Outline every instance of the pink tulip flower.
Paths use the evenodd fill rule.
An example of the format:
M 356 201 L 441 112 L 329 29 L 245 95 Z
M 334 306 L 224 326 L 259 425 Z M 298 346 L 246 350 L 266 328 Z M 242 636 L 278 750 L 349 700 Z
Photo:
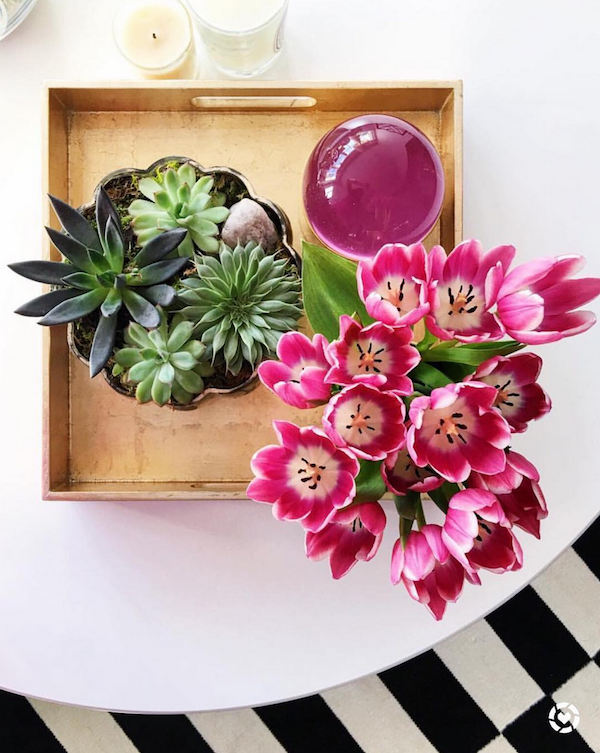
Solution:
M 442 528 L 434 524 L 427 524 L 418 531 L 411 532 L 404 548 L 400 539 L 396 541 L 392 552 L 391 578 L 394 585 L 402 581 L 412 599 L 425 605 L 437 621 L 442 619 L 448 602 L 456 602 L 461 594 L 465 577 L 472 583 L 480 584 L 479 578 L 475 572 L 467 572 L 461 564 L 451 556 L 442 539 Z
M 443 484 L 444 480 L 429 469 L 417 467 L 407 449 L 404 448 L 388 455 L 381 467 L 383 480 L 390 492 L 397 495 L 405 495 L 410 491 L 420 492 L 424 493 L 437 488 Z
M 343 315 L 340 319 L 340 339 L 331 343 L 328 350 L 328 358 L 333 364 L 326 377 L 326 382 L 333 384 L 346 385 L 357 383 L 369 384 L 380 389 L 393 390 L 402 395 L 412 394 L 413 388 L 412 381 L 405 375 L 419 363 L 420 355 L 417 349 L 410 344 L 413 334 L 409 327 L 393 327 L 377 322 L 364 328 L 351 317 Z
M 387 455 L 403 446 L 406 439 L 406 429 L 404 424 L 405 410 L 402 399 L 392 392 L 381 392 L 377 389 L 368 385 L 358 384 L 346 388 L 333 397 L 325 408 L 323 416 L 323 425 L 326 433 L 336 445 L 350 448 L 358 457 L 368 460 L 383 460 Z
M 452 384 L 432 391 L 431 396 L 418 397 L 412 401 L 409 412 L 411 423 L 407 437 L 407 448 L 416 465 L 423 468 L 428 465 L 443 478 L 456 483 L 465 481 L 473 470 L 489 474 L 497 473 L 504 470 L 506 462 L 504 449 L 509 443 L 511 435 L 507 421 L 493 408 L 497 392 L 493 387 L 474 381 L 465 383 Z
M 534 465 L 521 455 L 511 450 L 506 450 L 506 457 L 507 462 L 505 470 L 501 473 L 491 476 L 473 473 L 467 482 L 468 486 L 487 490 L 495 494 L 502 507 L 507 518 L 510 522 L 539 539 L 540 535 L 540 521 L 547 517 L 548 511 L 544 496 L 539 484 L 539 474 Z
M 494 404 L 509 424 L 514 432 L 524 432 L 528 422 L 539 419 L 551 410 L 551 399 L 537 382 L 542 365 L 542 358 L 532 353 L 522 353 L 508 357 L 496 356 L 485 361 L 478 367 L 473 376 L 468 378 L 491 385 L 498 391 Z
M 251 467 L 256 477 L 248 486 L 247 493 L 251 499 L 273 505 L 273 516 L 279 520 L 299 520 L 304 528 L 313 532 L 319 531 L 331 520 L 337 510 L 351 503 L 356 493 L 355 478 L 359 471 L 359 464 L 354 455 L 346 450 L 337 448 L 321 430 L 313 427 L 300 427 L 285 421 L 274 421 L 273 425 L 281 446 L 269 445 L 256 452 L 251 461 Z
M 447 256 L 442 246 L 433 247 L 429 255 L 430 269 L 430 312 L 427 318 L 427 325 L 431 333 L 443 340 L 457 339 L 463 342 L 479 342 L 498 339 L 503 336 L 503 331 L 490 310 L 494 306 L 502 282 L 515 253 L 514 246 L 497 246 L 484 254 L 480 241 L 469 240 L 460 244 Z
M 585 258 L 576 254 L 535 260 L 518 266 L 507 275 L 500 289 L 498 297 L 498 317 L 509 335 L 520 342 L 530 344 L 548 343 L 585 332 L 596 322 L 593 312 L 575 310 L 600 295 L 600 278 L 569 279 L 585 265 Z
M 427 255 L 424 247 L 421 243 L 408 246 L 400 244 L 389 244 L 382 247 L 372 260 L 359 262 L 357 273 L 358 291 L 369 315 L 376 320 L 392 326 L 412 325 L 422 319 L 429 310 L 427 274 Z
M 270 360 L 262 362 L 258 369 L 259 378 L 265 386 L 276 394 L 287 404 L 302 409 L 308 409 L 328 402 L 332 388 L 323 381 L 330 367 L 325 354 L 328 343 L 323 335 L 315 334 L 312 341 L 304 334 L 297 332 L 288 332 L 281 337 L 277 346 L 277 355 L 280 361 Z
M 318 532 L 307 531 L 305 541 L 306 556 L 313 560 L 319 560 L 329 555 L 332 577 L 337 580 L 347 574 L 358 561 L 370 561 L 376 554 L 381 543 L 386 522 L 386 516 L 381 506 L 376 501 L 337 510 L 330 522 Z
M 523 561 L 522 550 L 511 529 L 511 525 L 497 497 L 489 491 L 482 489 L 469 488 L 455 494 L 450 500 L 447 514 L 442 530 L 442 540 L 452 555 L 466 570 L 473 572 L 481 568 L 497 573 L 501 573 L 520 569 Z

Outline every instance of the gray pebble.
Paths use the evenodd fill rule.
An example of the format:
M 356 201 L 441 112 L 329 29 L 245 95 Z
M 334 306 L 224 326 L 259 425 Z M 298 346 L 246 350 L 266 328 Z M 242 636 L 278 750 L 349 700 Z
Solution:
M 238 243 L 244 246 L 251 241 L 258 243 L 267 251 L 273 250 L 279 245 L 279 237 L 275 226 L 261 205 L 250 199 L 244 198 L 230 208 L 230 214 L 221 230 L 221 238 L 229 247 L 234 248 Z

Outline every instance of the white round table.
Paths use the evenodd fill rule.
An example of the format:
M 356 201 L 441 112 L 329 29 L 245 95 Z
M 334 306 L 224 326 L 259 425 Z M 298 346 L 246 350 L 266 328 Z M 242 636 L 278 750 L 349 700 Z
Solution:
M 31 321 L 10 314 L 32 291 L 2 265 L 2 490 L 0 518 L 0 688 L 57 701 L 116 710 L 163 712 L 220 709 L 267 703 L 313 693 L 406 660 L 486 614 L 525 585 L 587 527 L 599 511 L 596 370 L 600 368 L 600 327 L 581 337 L 538 349 L 546 359 L 542 382 L 554 399 L 554 411 L 514 444 L 539 466 L 550 509 L 540 543 L 522 534 L 526 564 L 518 574 L 483 575 L 483 588 L 469 587 L 440 624 L 389 580 L 389 556 L 394 537 L 391 526 L 378 557 L 337 583 L 330 579 L 327 564 L 305 560 L 301 527 L 275 522 L 268 507 L 244 501 L 121 503 L 42 502 L 40 497 L 41 377 L 40 331 Z M 588 254 L 590 274 L 600 274 L 597 228 L 598 127 L 600 104 L 596 96 L 600 15 L 595 0 L 580 0 L 576 13 L 558 1 L 398 0 L 291 0 L 285 55 L 267 75 L 268 79 L 391 80 L 464 79 L 465 89 L 465 235 L 479 237 L 487 246 L 511 241 L 518 247 L 520 259 L 575 252 Z M 24 25 L 0 44 L 0 235 L 3 263 L 38 256 L 41 238 L 41 84 L 43 79 L 108 79 L 129 76 L 111 41 L 111 20 L 119 1 L 42 0 Z

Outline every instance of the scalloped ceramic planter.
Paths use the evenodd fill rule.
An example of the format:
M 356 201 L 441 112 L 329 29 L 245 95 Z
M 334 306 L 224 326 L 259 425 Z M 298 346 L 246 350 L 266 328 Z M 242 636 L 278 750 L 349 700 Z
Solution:
M 301 263 L 300 258 L 292 247 L 292 232 L 289 219 L 283 210 L 272 202 L 257 195 L 248 180 L 240 173 L 234 169 L 220 166 L 205 168 L 193 159 L 179 156 L 171 156 L 158 159 L 146 169 L 131 168 L 119 169 L 105 176 L 96 187 L 93 200 L 79 207 L 79 211 L 87 215 L 92 214 L 95 208 L 96 197 L 100 188 L 105 187 L 109 192 L 122 179 L 134 176 L 141 178 L 155 174 L 156 170 L 172 163 L 190 163 L 200 174 L 214 176 L 217 181 L 224 178 L 229 180 L 229 190 L 236 189 L 235 198 L 249 198 L 261 205 L 275 225 L 279 239 L 279 249 L 276 253 L 285 253 L 300 272 Z M 210 377 L 206 379 L 209 384 L 189 405 L 182 405 L 171 401 L 167 404 L 178 410 L 192 410 L 208 395 L 224 395 L 236 392 L 248 392 L 257 385 L 257 369 L 237 384 L 227 387 L 210 386 Z M 69 324 L 67 335 L 69 347 L 75 356 L 84 364 L 89 365 L 88 358 L 81 350 L 76 337 L 74 324 Z M 104 376 L 111 388 L 128 398 L 135 398 L 119 381 L 112 377 L 110 368 L 106 367 L 103 371 Z M 131 195 L 129 201 L 139 197 Z M 231 205 L 227 200 L 226 205 Z

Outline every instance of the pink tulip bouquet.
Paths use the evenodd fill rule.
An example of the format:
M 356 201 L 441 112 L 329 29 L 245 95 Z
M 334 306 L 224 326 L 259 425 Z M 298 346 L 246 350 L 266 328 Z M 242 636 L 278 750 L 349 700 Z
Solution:
M 515 528 L 540 538 L 540 522 L 548 513 L 535 465 L 511 448 L 515 437 L 551 409 L 551 400 L 537 381 L 543 361 L 534 353 L 516 353 L 528 345 L 540 345 L 585 332 L 596 322 L 593 313 L 578 309 L 600 294 L 600 278 L 572 279 L 585 263 L 580 255 L 546 258 L 511 267 L 516 249 L 502 245 L 484 253 L 479 241 L 465 241 L 448 254 L 438 245 L 428 253 L 422 245 L 385 245 L 373 259 L 356 265 L 324 249 L 303 244 L 303 293 L 305 310 L 315 336 L 291 332 L 280 337 L 277 360 L 260 364 L 259 379 L 286 403 L 302 410 L 324 405 L 321 426 L 300 426 L 284 421 L 273 422 L 278 443 L 260 449 L 250 461 L 255 477 L 247 488 L 250 499 L 270 504 L 277 520 L 296 521 L 305 529 L 305 552 L 310 559 L 329 558 L 333 578 L 342 578 L 359 561 L 370 561 L 379 550 L 387 520 L 380 502 L 387 491 L 393 495 L 398 516 L 393 525 L 395 540 L 391 558 L 391 583 L 403 583 L 411 597 L 425 605 L 437 620 L 442 619 L 447 603 L 458 600 L 465 580 L 479 585 L 479 569 L 500 573 L 521 569 L 523 558 Z

